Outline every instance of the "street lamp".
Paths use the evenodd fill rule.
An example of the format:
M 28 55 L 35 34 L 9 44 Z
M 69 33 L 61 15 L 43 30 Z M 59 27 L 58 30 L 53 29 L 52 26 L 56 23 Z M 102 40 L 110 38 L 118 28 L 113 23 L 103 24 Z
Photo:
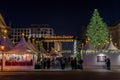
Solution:
M 2 56 L 2 60 L 1 71 L 3 71 L 4 64 L 4 60 L 3 62 L 4 58 L 4 53 L 3 52 L 5 48 L 4 46 L 1 46 Z

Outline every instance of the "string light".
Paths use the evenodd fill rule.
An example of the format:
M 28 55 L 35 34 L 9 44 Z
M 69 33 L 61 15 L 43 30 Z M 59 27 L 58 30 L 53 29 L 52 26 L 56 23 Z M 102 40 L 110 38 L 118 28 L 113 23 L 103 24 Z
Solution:
M 30 39 L 30 36 L 28 36 L 28 39 Z
M 6 34 L 7 34 L 8 30 L 7 32 L 7 28 L 6 30 L 5 28 L 3 32 Z
M 25 35 L 23 32 L 22 34 L 23 38 Z
M 8 37 L 5 36 L 2 38 L 6 39 Z

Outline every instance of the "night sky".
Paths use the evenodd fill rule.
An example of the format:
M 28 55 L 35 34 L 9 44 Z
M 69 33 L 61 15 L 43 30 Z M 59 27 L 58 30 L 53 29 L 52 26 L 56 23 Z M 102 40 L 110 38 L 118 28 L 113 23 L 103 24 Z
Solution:
M 84 26 L 88 25 L 94 9 L 97 8 L 100 14 L 100 15 L 103 19 L 108 25 L 112 25 L 118 21 L 120 20 L 120 0 L 42 0 L 44 1 L 40 0 L 0 0 L 0 12 L 4 17 L 7 24 L 10 22 L 12 23 L 12 27 L 23 27 L 28 26 L 31 24 L 48 24 L 52 26 L 55 31 L 56 34 L 72 35 L 77 36 L 79 37 L 80 35 L 82 26 Z

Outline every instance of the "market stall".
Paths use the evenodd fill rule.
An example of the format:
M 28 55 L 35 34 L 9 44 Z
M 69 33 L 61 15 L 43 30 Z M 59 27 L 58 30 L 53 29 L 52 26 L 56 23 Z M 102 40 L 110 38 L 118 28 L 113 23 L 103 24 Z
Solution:
M 35 57 L 37 53 L 34 49 L 33 51 L 33 48 L 30 46 L 29 45 L 26 41 L 24 37 L 22 37 L 20 41 L 15 47 L 10 50 L 6 52 L 5 52 L 4 56 L 5 58 L 4 69 L 34 69 L 36 57 Z
M 105 48 L 106 49 L 98 50 L 94 50 L 94 52 L 91 52 L 90 47 L 87 47 L 85 52 L 83 52 L 83 58 L 84 62 L 83 65 L 84 63 L 84 68 L 100 68 L 98 69 L 103 68 L 101 69 L 105 68 L 106 64 L 106 58 L 110 58 L 111 63 L 111 67 L 114 68 L 120 68 L 120 53 L 119 55 L 120 51 L 120 50 L 119 50 L 114 46 L 112 41 L 110 41 Z

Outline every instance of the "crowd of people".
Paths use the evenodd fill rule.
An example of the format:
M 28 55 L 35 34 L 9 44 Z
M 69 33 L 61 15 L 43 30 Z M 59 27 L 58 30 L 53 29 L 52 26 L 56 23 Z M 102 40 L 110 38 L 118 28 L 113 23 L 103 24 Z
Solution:
M 53 58 L 43 58 L 43 59 L 40 64 L 41 64 L 41 68 L 44 69 L 63 69 L 68 68 L 75 69 L 79 69 L 83 70 L 83 59 L 78 59 L 75 57 L 66 57 L 68 58 L 64 57 L 56 57 L 58 58 L 55 57 Z M 111 63 L 109 58 L 106 58 L 105 63 L 105 65 L 107 70 L 110 70 L 110 67 Z
M 74 57 L 67 57 L 69 58 L 65 57 L 58 57 L 56 58 L 44 58 L 41 63 L 42 68 L 45 69 L 63 69 L 67 68 L 76 69 L 83 69 L 82 63 L 83 65 L 83 60 L 82 59 L 78 59 Z

